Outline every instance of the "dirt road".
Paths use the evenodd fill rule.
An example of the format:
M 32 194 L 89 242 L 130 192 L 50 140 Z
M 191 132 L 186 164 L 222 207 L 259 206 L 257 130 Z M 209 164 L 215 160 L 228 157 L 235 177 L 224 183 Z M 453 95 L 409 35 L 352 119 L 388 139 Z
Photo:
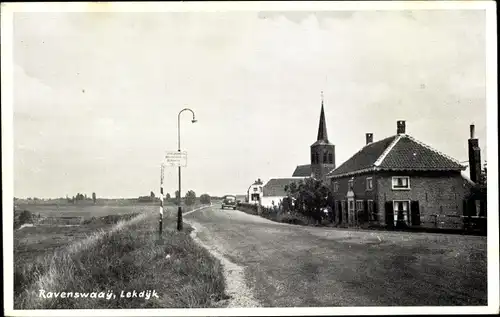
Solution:
M 221 210 L 219 205 L 191 213 L 184 218 L 197 227 L 197 237 L 205 244 L 239 267 L 243 268 L 245 283 L 260 306 L 268 307 L 315 306 L 362 306 L 379 305 L 389 306 L 478 305 L 487 305 L 486 238 L 482 237 L 423 233 L 377 232 L 308 227 L 275 223 L 259 217 L 232 210 Z

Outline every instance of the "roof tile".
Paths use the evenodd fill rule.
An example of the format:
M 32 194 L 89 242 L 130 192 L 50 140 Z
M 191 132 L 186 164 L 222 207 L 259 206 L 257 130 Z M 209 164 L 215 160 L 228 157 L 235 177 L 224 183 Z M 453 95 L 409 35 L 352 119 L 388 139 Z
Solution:
M 275 178 L 271 179 L 264 185 L 263 190 L 263 196 L 269 197 L 272 196 L 280 196 L 278 197 L 286 196 L 286 193 L 284 189 L 285 186 L 294 183 L 300 182 L 303 178 Z
M 377 160 L 395 139 L 398 136 L 392 136 L 382 140 L 368 144 L 355 154 L 353 156 L 330 173 L 329 176 L 333 176 L 347 173 L 365 169 L 369 167 L 372 167 Z
M 364 147 L 336 169 L 329 174 L 329 176 L 339 176 L 347 173 L 356 172 L 375 166 L 375 162 L 383 155 L 386 150 L 388 151 L 383 158 L 377 168 L 388 170 L 410 170 L 421 171 L 444 170 L 453 170 L 458 171 L 466 169 L 455 160 L 419 141 L 408 135 L 397 135 L 369 144 Z M 399 136 L 399 140 L 390 148 L 391 145 Z
M 292 177 L 307 177 L 311 176 L 312 171 L 310 163 L 306 165 L 298 165 L 293 173 Z

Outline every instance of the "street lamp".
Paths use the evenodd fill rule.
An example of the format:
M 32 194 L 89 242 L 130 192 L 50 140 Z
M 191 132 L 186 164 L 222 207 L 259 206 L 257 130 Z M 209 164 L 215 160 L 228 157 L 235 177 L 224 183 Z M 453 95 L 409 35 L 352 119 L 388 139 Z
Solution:
M 178 176 L 179 174 L 178 181 L 179 181 L 178 188 L 178 210 L 177 229 L 178 231 L 182 231 L 183 227 L 182 215 L 181 200 L 181 167 L 179 164 L 178 169 Z M 181 152 L 180 139 L 180 116 L 182 112 L 186 111 L 190 111 L 192 114 L 192 118 L 191 122 L 194 123 L 198 120 L 195 119 L 195 116 L 194 111 L 188 108 L 184 108 L 179 112 L 178 117 L 178 152 Z

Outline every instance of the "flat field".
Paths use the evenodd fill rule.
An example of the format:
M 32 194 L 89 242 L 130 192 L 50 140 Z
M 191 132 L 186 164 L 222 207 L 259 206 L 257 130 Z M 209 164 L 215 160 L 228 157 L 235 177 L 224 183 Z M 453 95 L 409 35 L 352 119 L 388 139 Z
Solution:
M 16 210 L 27 210 L 35 215 L 39 215 L 42 217 L 83 217 L 87 219 L 93 217 L 100 217 L 110 215 L 120 215 L 134 213 L 138 213 L 154 211 L 158 211 L 159 206 L 150 204 L 110 205 L 105 205 L 97 204 L 99 205 L 87 204 L 77 205 L 69 204 L 64 205 L 38 204 L 16 204 Z
M 175 230 L 176 225 L 173 206 L 168 206 L 164 219 L 164 242 L 158 245 L 158 206 L 139 204 L 135 206 L 73 206 L 62 208 L 53 208 L 56 206 L 17 206 L 38 213 L 43 217 L 84 217 L 89 220 L 77 225 L 36 225 L 14 231 L 14 305 L 16 309 L 43 309 L 80 308 L 84 309 L 107 308 L 129 308 L 210 307 L 219 305 L 224 296 L 224 283 L 220 264 L 204 250 L 196 246 L 189 236 L 189 225 L 182 233 Z M 111 300 L 93 299 L 79 299 L 41 298 L 38 293 L 40 289 L 50 292 L 98 292 L 112 289 L 116 291 L 115 296 Z M 160 297 L 150 300 L 121 298 L 120 291 L 155 289 Z M 185 207 L 186 212 L 198 206 Z M 124 221 L 124 225 L 116 225 L 120 221 Z

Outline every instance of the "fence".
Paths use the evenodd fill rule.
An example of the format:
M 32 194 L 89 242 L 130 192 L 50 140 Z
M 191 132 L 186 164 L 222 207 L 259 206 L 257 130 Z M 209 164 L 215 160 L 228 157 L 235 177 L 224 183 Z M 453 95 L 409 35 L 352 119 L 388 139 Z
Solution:
M 467 234 L 486 235 L 486 228 L 487 218 L 483 216 L 439 215 L 433 214 L 428 216 L 416 226 L 407 227 L 403 231 L 420 231 L 442 233 Z M 342 211 L 333 209 L 328 215 L 324 215 L 323 219 L 319 221 L 296 212 L 292 211 L 285 211 L 286 208 L 276 206 L 273 208 L 268 208 L 254 204 L 239 202 L 238 209 L 246 213 L 263 217 L 273 221 L 304 225 L 319 225 L 347 227 L 345 220 L 340 222 L 339 215 Z M 387 230 L 388 228 L 376 221 L 372 221 L 369 219 L 364 219 L 367 221 L 363 224 L 358 224 L 357 227 L 368 229 L 378 229 Z

